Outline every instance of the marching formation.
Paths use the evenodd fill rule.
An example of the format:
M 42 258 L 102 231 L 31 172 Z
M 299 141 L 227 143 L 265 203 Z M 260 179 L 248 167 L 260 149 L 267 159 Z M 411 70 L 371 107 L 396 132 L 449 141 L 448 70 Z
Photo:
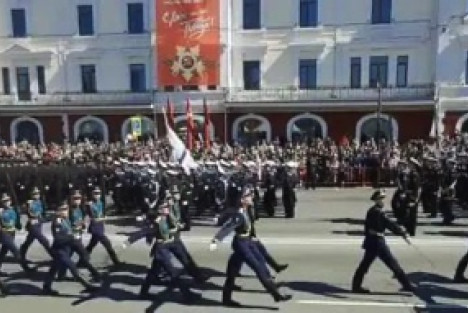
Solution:
M 128 150 L 139 153 L 123 155 L 89 154 L 85 145 L 80 156 L 88 155 L 79 162 L 52 162 L 45 164 L 29 160 L 5 161 L 0 164 L 0 202 L 0 268 L 7 253 L 11 252 L 15 260 L 28 275 L 36 275 L 27 258 L 28 250 L 36 240 L 50 257 L 50 266 L 43 283 L 43 292 L 52 296 L 60 293 L 52 287 L 55 279 L 65 279 L 68 272 L 90 293 L 99 290 L 103 275 L 92 265 L 91 256 L 96 245 L 102 244 L 115 268 L 124 267 L 105 232 L 106 211 L 110 199 L 117 213 L 129 212 L 136 214 L 136 224 L 142 226 L 123 243 L 125 248 L 143 238 L 150 246 L 151 265 L 141 285 L 140 294 L 141 299 L 151 299 L 150 289 L 153 284 L 166 283 L 178 288 L 188 302 L 200 297 L 180 276 L 180 272 L 171 261 L 175 257 L 196 284 L 202 284 L 210 278 L 195 261 L 183 242 L 183 231 L 190 231 L 192 216 L 209 216 L 221 227 L 212 240 L 210 249 L 215 250 L 219 242 L 233 232 L 232 253 L 227 263 L 225 283 L 223 287 L 222 301 L 225 306 L 240 307 L 239 303 L 232 299 L 233 292 L 242 288 L 234 283 L 244 263 L 253 271 L 265 289 L 277 302 L 290 300 L 292 296 L 280 292 L 272 271 L 279 273 L 287 269 L 289 265 L 277 262 L 256 234 L 255 223 L 260 216 L 276 216 L 279 202 L 284 208 L 284 218 L 295 218 L 296 189 L 301 183 L 299 164 L 294 158 L 283 159 L 259 157 L 242 160 L 207 157 L 193 168 L 186 168 L 180 162 L 170 162 L 167 157 L 157 157 L 153 148 Z M 405 291 L 414 292 L 416 287 L 410 281 L 385 242 L 385 229 L 403 237 L 411 245 L 409 237 L 416 235 L 418 210 L 420 203 L 429 217 L 436 218 L 441 214 L 443 224 L 450 225 L 455 220 L 457 210 L 468 209 L 468 199 L 465 192 L 468 182 L 468 155 L 463 151 L 452 150 L 444 155 L 424 150 L 409 150 L 400 156 L 396 165 L 395 184 L 397 188 L 390 202 L 396 222 L 388 218 L 383 211 L 384 192 L 377 190 L 370 199 L 376 203 L 369 209 L 365 221 L 364 256 L 352 280 L 352 290 L 357 293 L 369 293 L 362 285 L 365 275 L 376 258 L 381 259 L 393 272 Z M 460 262 L 454 277 L 456 282 L 467 282 L 464 272 L 468 264 L 468 253 Z M 22 228 L 25 220 L 26 240 L 18 247 L 15 241 L 15 233 Z M 50 243 L 43 231 L 44 224 L 50 221 L 53 239 Z M 0 293 L 8 295 L 8 288 L 0 280 Z M 91 238 L 86 247 L 83 242 L 84 232 L 89 232 Z M 85 278 L 80 268 L 88 270 L 92 279 Z M 281 189 L 281 198 L 277 198 L 277 189 Z M 73 254 L 79 258 L 74 262 Z

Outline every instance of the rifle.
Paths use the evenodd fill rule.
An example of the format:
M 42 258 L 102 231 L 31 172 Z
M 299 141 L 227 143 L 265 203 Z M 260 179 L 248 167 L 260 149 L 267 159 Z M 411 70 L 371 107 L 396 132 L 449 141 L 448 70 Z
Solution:
M 21 218 L 20 220 L 21 217 L 19 209 L 19 204 L 18 199 L 11 180 L 9 173 L 6 173 L 6 176 L 9 190 L 12 197 L 13 203 L 13 207 L 17 215 L 16 223 L 15 227 L 19 230 L 22 229 Z

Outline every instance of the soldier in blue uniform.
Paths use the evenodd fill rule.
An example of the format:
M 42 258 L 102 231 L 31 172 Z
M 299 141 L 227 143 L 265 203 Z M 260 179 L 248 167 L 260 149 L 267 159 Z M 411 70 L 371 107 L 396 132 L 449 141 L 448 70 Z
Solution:
M 90 219 L 88 230 L 92 237 L 86 249 L 89 255 L 99 242 L 102 244 L 108 253 L 111 259 L 115 266 L 119 265 L 120 263 L 115 251 L 112 246 L 111 242 L 105 234 L 104 221 L 105 218 L 104 213 L 104 207 L 101 196 L 101 190 L 96 186 L 92 193 L 93 200 L 88 202 L 88 211 Z
M 54 239 L 51 249 L 52 250 L 53 260 L 49 271 L 43 285 L 43 291 L 45 294 L 56 295 L 60 294 L 52 288 L 52 284 L 56 275 L 61 268 L 69 269 L 75 279 L 79 282 L 89 291 L 94 291 L 98 289 L 97 287 L 93 285 L 85 279 L 83 277 L 79 272 L 77 267 L 70 257 L 70 253 L 74 243 L 75 239 L 72 224 L 69 218 L 69 208 L 67 204 L 63 204 L 58 207 L 56 216 L 52 223 L 52 231 Z
M 15 258 L 20 264 L 25 271 L 25 272 L 29 273 L 33 271 L 27 264 L 26 260 L 22 258 L 19 250 L 15 243 L 15 234 L 18 227 L 19 214 L 12 205 L 11 198 L 7 194 L 3 194 L 1 198 L 0 213 L 0 242 L 2 247 L 0 251 L 0 268 L 8 251 L 11 251 Z
M 142 238 L 149 236 L 151 237 L 151 241 L 154 241 L 150 254 L 153 259 L 152 264 L 141 287 L 140 293 L 140 297 L 145 299 L 149 297 L 149 290 L 155 279 L 159 274 L 161 268 L 168 274 L 172 281 L 173 285 L 178 287 L 187 301 L 196 298 L 200 295 L 191 292 L 189 288 L 179 277 L 177 269 L 173 265 L 171 261 L 171 248 L 174 242 L 174 236 L 170 229 L 170 223 L 168 219 L 170 207 L 168 203 L 163 202 L 153 216 L 150 216 L 151 226 L 136 233 L 127 240 L 127 243 L 130 244 Z
M 354 275 L 352 283 L 352 291 L 356 293 L 369 293 L 370 291 L 362 287 L 362 282 L 371 265 L 377 257 L 390 269 L 403 287 L 403 291 L 407 291 L 414 292 L 414 287 L 410 282 L 408 278 L 391 252 L 385 240 L 385 230 L 388 229 L 394 233 L 401 236 L 407 240 L 407 235 L 404 230 L 388 218 L 382 210 L 384 206 L 383 200 L 386 196 L 385 193 L 379 190 L 374 192 L 370 199 L 376 203 L 367 212 L 365 223 L 365 237 L 363 245 L 365 252 L 364 256 Z
M 84 246 L 82 241 L 82 237 L 85 227 L 84 213 L 82 207 L 82 198 L 80 192 L 76 189 L 72 196 L 72 201 L 69 215 L 73 234 L 73 240 L 70 246 L 70 257 L 74 252 L 78 254 L 79 258 L 78 266 L 87 268 L 93 277 L 94 281 L 100 281 L 101 277 L 99 273 L 89 262 L 90 258 L 89 254 L 86 250 Z M 66 273 L 66 268 L 61 268 L 59 274 L 60 278 L 64 277 Z
M 253 270 L 264 287 L 273 297 L 276 302 L 283 301 L 287 301 L 291 299 L 292 295 L 285 295 L 280 293 L 269 272 L 264 260 L 259 256 L 258 249 L 252 239 L 251 234 L 251 222 L 247 211 L 249 206 L 252 205 L 252 193 L 250 189 L 246 188 L 242 195 L 240 209 L 231 218 L 219 231 L 212 240 L 210 250 L 216 249 L 216 244 L 234 231 L 235 235 L 232 243 L 232 247 L 234 251 L 228 262 L 226 280 L 223 289 L 223 297 L 222 301 L 225 306 L 237 307 L 242 306 L 237 302 L 232 300 L 232 293 L 235 288 L 235 279 L 239 274 L 242 264 L 245 263 Z
M 40 194 L 38 187 L 34 187 L 32 191 L 32 199 L 27 202 L 27 211 L 28 221 L 25 228 L 29 231 L 25 241 L 20 248 L 21 257 L 26 260 L 26 255 L 29 248 L 36 239 L 51 256 L 50 244 L 47 238 L 43 235 L 42 231 L 42 227 L 44 216 L 44 206 Z

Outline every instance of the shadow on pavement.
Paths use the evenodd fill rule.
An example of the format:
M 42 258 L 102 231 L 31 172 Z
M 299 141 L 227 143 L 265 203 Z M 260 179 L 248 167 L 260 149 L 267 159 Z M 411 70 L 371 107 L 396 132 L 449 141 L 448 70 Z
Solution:
M 338 294 L 349 293 L 350 291 L 346 289 L 321 282 L 297 281 L 287 282 L 283 284 L 292 290 L 302 292 L 312 293 L 322 295 L 339 299 L 344 299 L 348 297 Z
M 443 230 L 445 231 L 425 231 L 424 234 L 426 235 L 441 236 L 439 235 L 450 237 L 466 237 L 468 236 L 468 232 L 466 231 L 448 231 Z
M 413 282 L 418 284 L 417 290 L 414 295 L 426 303 L 430 304 L 434 304 L 441 305 L 445 303 L 439 303 L 433 298 L 442 297 L 440 298 L 459 299 L 468 299 L 468 292 L 445 287 L 435 284 L 445 284 L 454 283 L 451 279 L 437 274 L 424 272 L 416 272 L 408 274 L 409 279 Z
M 318 221 L 323 222 L 327 222 L 340 224 L 357 225 L 364 225 L 364 221 L 363 219 L 349 218 L 332 218 L 330 219 L 321 219 Z

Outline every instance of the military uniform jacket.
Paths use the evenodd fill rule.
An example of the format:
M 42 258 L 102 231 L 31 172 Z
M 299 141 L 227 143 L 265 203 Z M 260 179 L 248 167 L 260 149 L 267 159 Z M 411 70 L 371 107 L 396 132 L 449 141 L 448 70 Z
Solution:
M 250 219 L 248 211 L 244 209 L 240 208 L 223 226 L 214 237 L 216 240 L 221 241 L 225 238 L 231 233 L 234 232 L 237 237 L 250 238 L 251 234 L 252 223 Z
M 398 235 L 403 235 L 404 233 L 402 229 L 394 222 L 387 217 L 384 212 L 375 205 L 368 210 L 366 217 L 365 224 L 365 238 L 363 244 L 363 249 L 378 249 L 381 245 L 385 245 L 385 230 L 388 229 L 394 233 Z
M 13 207 L 8 207 L 10 208 L 4 208 L 3 212 L 0 215 L 0 230 L 2 231 L 11 232 L 15 232 L 18 220 L 19 220 L 19 216 L 17 212 Z
M 54 239 L 54 245 L 63 246 L 70 245 L 73 241 L 74 240 L 72 224 L 70 220 L 67 218 L 56 217 L 52 222 L 52 232 Z

